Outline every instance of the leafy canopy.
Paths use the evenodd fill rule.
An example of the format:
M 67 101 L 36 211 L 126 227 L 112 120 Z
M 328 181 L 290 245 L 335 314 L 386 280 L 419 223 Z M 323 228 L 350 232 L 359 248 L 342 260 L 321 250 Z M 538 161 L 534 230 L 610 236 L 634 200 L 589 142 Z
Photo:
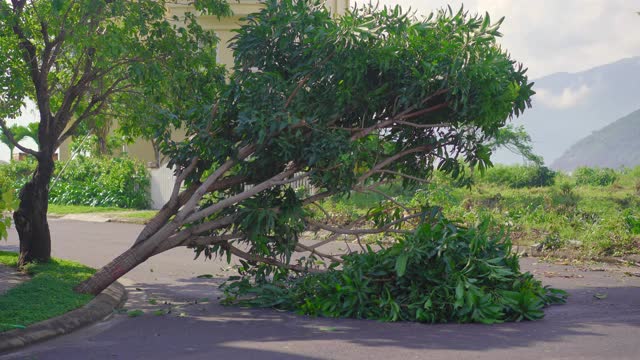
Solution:
M 406 185 L 415 184 L 415 179 L 426 179 L 437 168 L 458 178 L 465 170 L 459 159 L 482 170 L 490 164 L 490 150 L 484 143 L 501 129 L 509 118 L 525 110 L 533 93 L 524 69 L 496 44 L 501 20 L 493 24 L 488 16 L 470 15 L 464 11 L 442 10 L 425 19 L 418 19 L 400 10 L 367 6 L 335 19 L 318 0 L 269 0 L 261 12 L 248 16 L 231 44 L 235 54 L 234 70 L 227 83 L 217 83 L 212 101 L 191 103 L 187 118 L 168 111 L 155 126 L 155 135 L 162 140 L 161 148 L 175 166 L 184 169 L 196 158 L 196 168 L 186 180 L 195 185 L 217 171 L 230 159 L 237 159 L 225 174 L 239 177 L 248 185 L 264 184 L 272 188 L 251 199 L 239 200 L 226 208 L 216 203 L 243 193 L 246 187 L 234 186 L 202 199 L 201 208 L 210 207 L 187 219 L 198 222 L 240 212 L 273 220 L 248 223 L 237 219 L 235 226 L 252 244 L 259 240 L 273 245 L 278 234 L 289 234 L 288 243 L 293 243 L 305 215 L 302 198 L 281 186 L 263 183 L 279 174 L 303 171 L 310 177 L 312 185 L 329 193 L 347 194 L 351 190 L 365 185 L 397 179 L 400 173 Z M 186 128 L 187 140 L 176 142 L 171 139 L 172 128 Z M 267 245 L 253 247 L 263 255 L 273 255 Z M 284 206 L 293 219 L 280 216 Z
M 167 19 L 167 1 L 143 0 L 135 1 L 113 0 L 57 0 L 53 1 L 33 0 L 0 1 L 0 52 L 4 55 L 0 61 L 0 127 L 9 141 L 17 134 L 6 125 L 5 118 L 17 116 L 26 98 L 32 99 L 38 107 L 39 119 L 35 139 L 39 146 L 39 150 L 21 149 L 39 158 L 48 158 L 64 140 L 73 135 L 84 123 L 104 123 L 106 118 L 152 118 L 153 112 L 140 111 L 144 106 L 154 109 L 173 105 L 169 92 L 190 81 L 190 77 L 197 73 L 202 81 L 210 81 L 202 74 L 215 73 L 219 79 L 222 69 L 211 65 L 217 40 L 213 32 L 204 30 L 197 24 L 193 12 Z M 221 16 L 230 14 L 228 4 L 222 0 L 200 0 L 194 2 L 195 9 L 201 13 Z

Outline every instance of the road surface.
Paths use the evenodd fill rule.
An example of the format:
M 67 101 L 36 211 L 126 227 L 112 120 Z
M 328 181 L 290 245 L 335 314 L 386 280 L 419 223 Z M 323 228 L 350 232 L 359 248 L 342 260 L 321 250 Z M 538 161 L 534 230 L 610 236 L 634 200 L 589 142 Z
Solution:
M 216 300 L 219 295 L 218 284 L 232 272 L 226 262 L 193 260 L 193 253 L 187 249 L 176 249 L 151 259 L 126 275 L 126 284 L 131 296 L 125 306 L 127 310 L 144 310 L 144 315 L 132 318 L 123 313 L 72 334 L 34 345 L 0 357 L 8 359 L 359 359 L 640 359 L 640 276 L 640 268 L 623 268 L 603 265 L 575 266 L 542 263 L 534 259 L 522 259 L 522 266 L 550 285 L 568 290 L 571 296 L 567 304 L 548 308 L 542 321 L 491 325 L 466 325 L 452 324 L 434 325 L 312 318 L 282 312 L 220 306 Z M 53 255 L 78 261 L 94 267 L 100 267 L 124 250 L 132 243 L 142 226 L 113 223 L 95 223 L 52 219 L 50 223 L 53 240 Z M 14 231 L 7 242 L 0 242 L 0 250 L 17 250 L 18 241 Z M 198 279 L 201 274 L 212 274 L 213 279 Z M 606 294 L 606 300 L 594 297 L 595 293 Z

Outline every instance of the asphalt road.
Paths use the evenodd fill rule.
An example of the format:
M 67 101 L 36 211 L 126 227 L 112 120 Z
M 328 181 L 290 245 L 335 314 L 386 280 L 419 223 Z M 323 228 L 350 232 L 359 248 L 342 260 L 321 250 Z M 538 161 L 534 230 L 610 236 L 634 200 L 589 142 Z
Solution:
M 535 259 L 523 259 L 522 266 L 550 285 L 568 290 L 571 295 L 568 304 L 548 308 L 542 321 L 491 325 L 465 325 L 453 324 L 433 325 L 311 318 L 276 311 L 247 309 L 220 306 L 216 300 L 219 295 L 217 284 L 232 271 L 225 262 L 195 260 L 189 249 L 171 251 L 153 258 L 127 274 L 125 283 L 131 294 L 125 308 L 143 310 L 146 314 L 133 318 L 121 314 L 72 334 L 28 347 L 0 357 L 4 359 L 329 359 L 625 359 L 640 359 L 640 268 L 623 268 L 596 264 L 576 266 L 540 263 Z M 99 268 L 129 246 L 142 227 L 138 225 L 51 220 L 54 256 L 75 260 Z M 12 231 L 8 242 L 0 242 L 0 250 L 17 250 L 17 235 Z M 213 274 L 213 279 L 197 279 L 200 274 Z M 595 293 L 606 294 L 605 300 L 594 297 Z

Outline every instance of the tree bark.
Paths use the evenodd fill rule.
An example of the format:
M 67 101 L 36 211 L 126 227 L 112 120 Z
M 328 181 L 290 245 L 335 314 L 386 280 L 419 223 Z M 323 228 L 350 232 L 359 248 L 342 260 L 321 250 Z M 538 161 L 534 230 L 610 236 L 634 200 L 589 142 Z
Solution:
M 32 262 L 47 262 L 50 260 L 51 248 L 51 240 L 49 228 L 47 220 L 49 185 L 54 169 L 54 163 L 51 156 L 43 156 L 39 161 L 32 179 L 22 188 L 19 194 L 20 203 L 19 208 L 15 211 L 13 216 L 16 229 L 18 233 L 20 242 L 20 254 L 18 263 L 19 267 Z
M 153 253 L 155 247 L 148 242 L 142 242 L 130 248 L 100 269 L 92 276 L 75 287 L 74 292 L 97 295 L 122 276 L 130 271 L 150 257 Z

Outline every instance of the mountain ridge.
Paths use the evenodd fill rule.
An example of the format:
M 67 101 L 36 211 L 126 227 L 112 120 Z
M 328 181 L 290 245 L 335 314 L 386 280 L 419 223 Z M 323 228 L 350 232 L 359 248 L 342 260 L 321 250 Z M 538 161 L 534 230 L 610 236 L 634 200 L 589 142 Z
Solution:
M 522 116 L 513 120 L 514 125 L 522 125 L 531 137 L 534 153 L 543 156 L 546 164 L 551 164 L 565 153 L 573 144 L 608 125 L 640 108 L 640 55 L 623 59 L 577 72 L 557 72 L 534 80 L 534 90 L 538 93 L 532 97 L 532 108 L 526 110 Z M 495 163 L 509 164 L 523 162 L 520 157 L 505 151 L 498 151 L 493 158 Z
M 571 171 L 580 166 L 617 168 L 640 166 L 640 109 L 629 114 L 598 130 L 574 143 L 564 154 L 553 162 L 551 168 L 558 170 Z

